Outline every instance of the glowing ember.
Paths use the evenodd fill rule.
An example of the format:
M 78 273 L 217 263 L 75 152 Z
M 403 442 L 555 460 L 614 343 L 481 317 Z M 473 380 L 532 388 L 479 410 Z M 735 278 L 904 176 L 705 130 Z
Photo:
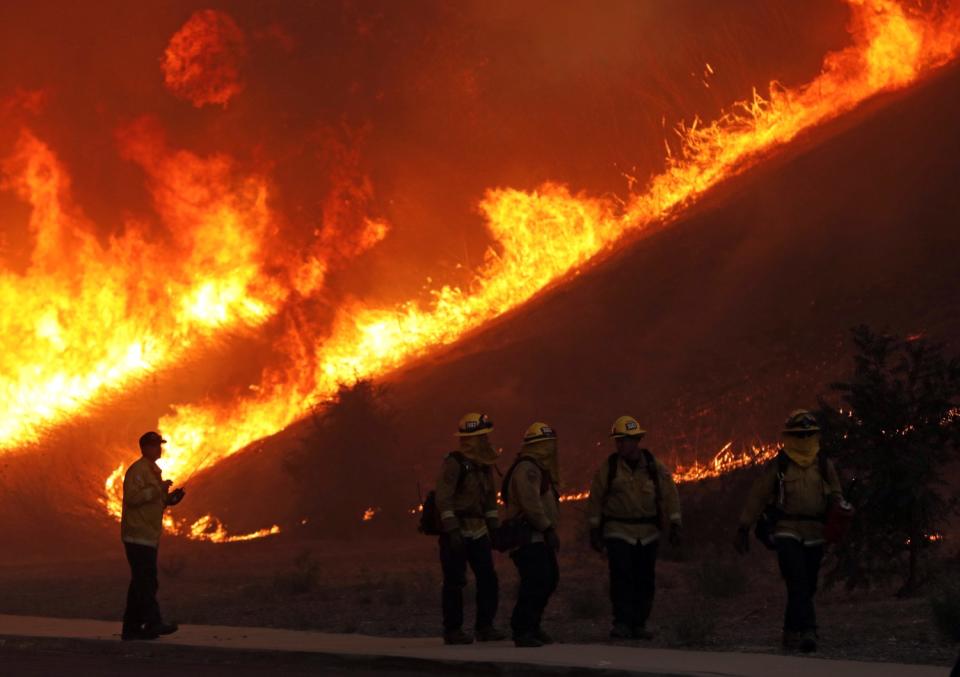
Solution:
M 368 522 L 374 519 L 380 509 L 379 508 L 369 507 L 364 512 L 362 518 L 364 522 Z
M 926 13 L 891 0 L 851 0 L 853 45 L 826 56 L 821 74 L 805 86 L 794 88 L 771 86 L 768 98 L 755 94 L 709 125 L 697 121 L 677 129 L 678 141 L 662 173 L 651 178 L 645 190 L 623 202 L 572 194 L 563 186 L 548 183 L 531 192 L 508 189 L 490 190 L 479 205 L 497 247 L 491 247 L 470 288 L 444 286 L 434 290 L 430 304 L 407 303 L 398 307 L 371 307 L 358 302 L 340 308 L 331 334 L 309 354 L 292 356 L 296 366 L 283 370 L 267 370 L 254 396 L 238 401 L 180 406 L 159 425 L 173 441 L 167 466 L 176 474 L 199 463 L 204 468 L 305 416 L 311 403 L 329 398 L 341 386 L 362 378 L 379 377 L 461 337 L 492 319 L 507 312 L 606 253 L 626 235 L 645 231 L 670 221 L 708 189 L 748 169 L 801 134 L 843 114 L 878 93 L 900 89 L 954 58 L 960 46 L 960 11 L 955 7 Z M 679 469 L 680 477 L 692 480 L 718 471 L 715 465 Z M 719 461 L 721 468 L 746 463 L 742 455 Z

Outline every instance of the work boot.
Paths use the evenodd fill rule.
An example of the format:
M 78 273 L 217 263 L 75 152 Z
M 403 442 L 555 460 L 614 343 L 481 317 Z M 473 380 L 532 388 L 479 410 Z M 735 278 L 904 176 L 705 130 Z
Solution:
M 517 648 L 539 648 L 545 645 L 535 634 L 530 633 L 528 634 L 520 635 L 514 637 L 514 643 Z
M 177 623 L 161 623 L 145 627 L 145 632 L 152 632 L 159 636 L 168 635 L 172 634 L 178 631 L 179 627 Z
M 489 642 L 502 641 L 507 639 L 507 634 L 493 626 L 490 626 L 485 628 L 478 628 L 475 633 L 476 640 L 480 642 Z
M 653 639 L 656 635 L 656 633 L 650 630 L 647 630 L 645 626 L 641 625 L 633 628 L 633 637 L 636 639 L 645 640 L 649 640 Z
M 811 630 L 807 630 L 802 633 L 799 642 L 799 650 L 804 653 L 811 653 L 817 650 L 817 640 L 815 631 Z
M 633 629 L 625 623 L 616 622 L 613 626 L 610 632 L 610 639 L 634 639 L 634 634 Z
M 121 635 L 121 641 L 145 641 L 154 640 L 159 637 L 159 633 L 152 629 L 137 629 L 133 630 L 124 630 Z
M 465 633 L 462 629 L 446 632 L 443 639 L 445 645 L 467 645 L 472 644 L 474 640 L 473 636 Z
M 794 651 L 798 650 L 800 642 L 800 634 L 793 631 L 784 630 L 783 632 L 782 643 L 783 649 L 787 651 Z
M 555 640 L 547 633 L 543 629 L 538 628 L 533 634 L 542 644 L 547 645 L 554 644 Z

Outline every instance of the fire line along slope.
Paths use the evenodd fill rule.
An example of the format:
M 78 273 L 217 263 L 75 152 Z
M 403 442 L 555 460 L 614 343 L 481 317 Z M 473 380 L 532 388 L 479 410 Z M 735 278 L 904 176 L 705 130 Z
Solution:
M 349 469 L 328 468 L 332 477 L 343 479 L 345 491 L 330 494 L 329 519 L 354 519 L 352 502 L 411 504 L 417 479 L 430 485 L 441 455 L 451 448 L 450 428 L 465 410 L 486 410 L 497 423 L 496 440 L 511 458 L 523 429 L 532 420 L 548 420 L 561 431 L 567 489 L 578 489 L 606 449 L 606 429 L 612 419 L 625 411 L 640 416 L 651 432 L 648 442 L 669 463 L 706 460 L 729 440 L 737 444 L 776 439 L 777 425 L 788 408 L 813 401 L 849 364 L 848 329 L 862 322 L 904 334 L 922 333 L 955 344 L 960 332 L 960 299 L 957 295 L 960 197 L 954 183 L 960 171 L 960 131 L 953 114 L 960 101 L 960 69 L 953 68 L 914 90 L 878 102 L 806 137 L 782 155 L 718 189 L 690 214 L 656 235 L 626 246 L 606 263 L 571 280 L 447 350 L 397 374 L 386 383 L 390 405 L 401 414 L 392 433 L 403 452 L 403 459 L 383 458 L 379 468 L 397 477 L 395 495 L 366 496 Z M 282 460 L 310 431 L 306 421 L 256 445 L 257 452 L 241 454 L 194 481 L 196 510 L 214 508 L 234 528 L 252 528 L 274 519 L 295 519 L 297 507 Z M 231 483 L 242 477 L 255 478 L 264 501 L 247 494 L 237 503 Z M 320 437 L 309 463 L 332 465 Z M 378 455 L 378 449 L 356 449 L 356 453 Z M 277 514 L 264 515 L 269 504 Z

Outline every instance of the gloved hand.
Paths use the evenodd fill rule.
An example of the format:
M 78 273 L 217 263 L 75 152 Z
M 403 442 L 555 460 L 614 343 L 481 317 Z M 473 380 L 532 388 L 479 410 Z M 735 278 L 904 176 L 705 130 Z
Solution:
M 555 527 L 550 527 L 543 532 L 544 541 L 548 548 L 552 549 L 555 552 L 559 552 L 560 548 L 560 542 Z
M 599 527 L 595 527 L 590 529 L 590 543 L 592 548 L 598 553 L 603 552 L 605 546 L 602 529 Z
M 169 480 L 164 480 L 162 483 L 164 488 L 164 492 L 167 493 L 169 492 L 173 484 L 173 481 L 168 479 Z
M 179 488 L 167 494 L 166 503 L 167 506 L 174 506 L 180 503 L 183 499 L 185 495 L 185 488 Z
M 456 529 L 446 532 L 450 549 L 455 554 L 461 555 L 465 553 L 465 543 L 460 529 Z
M 743 555 L 749 552 L 749 528 L 741 525 L 738 529 L 733 545 L 738 554 Z
M 671 523 L 669 537 L 669 541 L 672 547 L 679 547 L 682 542 L 682 527 L 680 523 Z

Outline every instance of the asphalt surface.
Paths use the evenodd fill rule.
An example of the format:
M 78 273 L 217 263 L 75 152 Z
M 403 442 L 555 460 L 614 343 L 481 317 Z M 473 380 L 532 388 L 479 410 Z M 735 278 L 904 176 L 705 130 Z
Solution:
M 157 658 L 130 656 L 80 654 L 0 647 L 0 673 L 5 677 L 48 677 L 60 675 L 75 677 L 129 677 L 133 675 L 140 677 L 242 677 L 261 676 L 269 672 L 278 675 L 289 676 L 312 675 L 364 677 L 375 675 L 379 677 L 422 677 L 424 673 L 418 670 L 400 670 L 388 668 L 346 667 L 321 666 L 298 660 L 285 660 L 279 656 L 272 657 L 269 662 L 258 660 L 252 662 L 208 663 L 191 660 L 176 660 L 169 657 Z M 461 675 L 460 671 L 430 671 L 431 676 L 450 677 Z

